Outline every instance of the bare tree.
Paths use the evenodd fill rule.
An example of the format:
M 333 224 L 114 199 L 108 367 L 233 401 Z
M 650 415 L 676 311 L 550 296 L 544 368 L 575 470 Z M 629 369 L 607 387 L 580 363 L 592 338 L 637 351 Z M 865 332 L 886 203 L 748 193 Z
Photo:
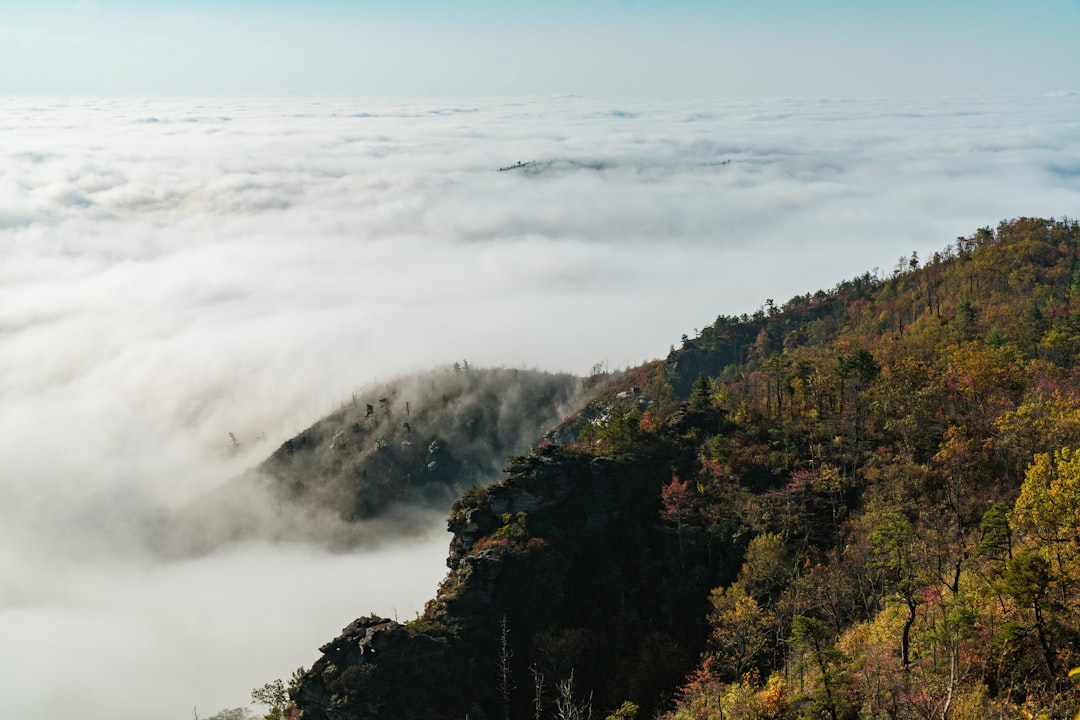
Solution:
M 544 676 L 535 663 L 530 666 L 530 671 L 532 672 L 534 688 L 534 720 L 542 720 L 544 682 Z
M 592 714 L 591 700 L 592 694 L 580 701 L 576 701 L 573 695 L 573 670 L 567 679 L 558 682 L 556 686 L 556 707 L 555 720 L 591 720 Z
M 513 654 L 509 644 L 509 631 L 507 615 L 503 614 L 500 623 L 500 639 L 498 661 L 499 680 L 506 720 L 510 718 L 510 696 L 512 687 L 511 672 L 511 662 Z

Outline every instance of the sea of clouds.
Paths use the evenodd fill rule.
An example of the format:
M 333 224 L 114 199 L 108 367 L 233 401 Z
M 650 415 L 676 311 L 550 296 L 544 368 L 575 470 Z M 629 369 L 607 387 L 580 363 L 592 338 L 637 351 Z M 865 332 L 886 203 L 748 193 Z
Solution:
M 678 338 L 724 314 L 752 312 L 769 297 L 780 303 L 917 252 L 923 257 L 982 226 L 1015 216 L 1076 216 L 1080 200 L 1080 96 L 1065 93 L 1043 98 L 651 102 L 564 97 L 494 101 L 386 100 L 0 99 L 0 668 L 0 695 L 11 718 L 183 718 L 246 703 L 248 690 L 315 659 L 317 647 L 355 617 L 370 611 L 412 618 L 441 579 L 447 541 L 441 517 L 432 517 L 430 535 L 336 555 L 314 546 L 238 540 L 199 557 L 161 558 L 144 541 L 172 509 L 222 485 L 358 389 L 397 374 L 456 361 L 585 373 L 599 361 L 614 369 L 663 355 Z M 247 452 L 230 455 L 228 432 L 237 435 Z

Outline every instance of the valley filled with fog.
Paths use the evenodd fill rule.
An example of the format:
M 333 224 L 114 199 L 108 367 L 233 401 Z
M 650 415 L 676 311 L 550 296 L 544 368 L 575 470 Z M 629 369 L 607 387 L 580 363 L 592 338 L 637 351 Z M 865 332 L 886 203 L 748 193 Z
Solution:
M 194 555 L 162 549 L 160 528 L 176 533 L 176 511 L 215 491 L 346 400 L 396 376 L 456 362 L 585 374 L 599 362 L 615 370 L 666 354 L 670 345 L 723 314 L 751 313 L 771 297 L 777 304 L 875 268 L 888 275 L 900 256 L 927 256 L 959 236 L 1016 215 L 1059 217 L 1080 208 L 1080 95 L 1016 99 L 616 101 L 567 96 L 505 100 L 382 100 L 0 99 L 0 478 L 0 691 L 10 717 L 182 718 L 247 704 L 249 690 L 314 660 L 318 647 L 359 614 L 414 617 L 442 579 L 448 537 L 441 513 L 424 516 L 425 532 L 367 542 L 350 550 L 232 535 Z

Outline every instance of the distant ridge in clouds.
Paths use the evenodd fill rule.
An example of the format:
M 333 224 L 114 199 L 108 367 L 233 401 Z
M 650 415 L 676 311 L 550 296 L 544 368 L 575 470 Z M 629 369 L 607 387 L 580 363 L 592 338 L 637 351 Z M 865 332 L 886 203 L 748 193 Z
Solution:
M 145 716 L 146 706 L 172 716 L 244 704 L 248 688 L 289 672 L 358 611 L 418 610 L 442 572 L 445 541 L 434 519 L 434 535 L 396 555 L 329 557 L 316 548 L 255 542 L 189 561 L 163 563 L 130 540 L 132 531 L 153 530 L 156 516 L 212 490 L 329 411 L 360 386 L 451 361 L 583 373 L 599 361 L 615 368 L 662 355 L 679 336 L 711 321 L 834 284 L 916 250 L 924 257 L 964 232 L 1011 216 L 1074 216 L 1080 206 L 1080 98 L 655 102 L 577 98 L 439 101 L 379 100 L 4 99 L 0 107 L 0 468 L 0 665 L 19 669 L 0 678 L 8 713 L 21 718 Z M 222 458 L 230 432 L 254 445 L 250 456 Z M 286 622 L 301 604 L 325 626 L 302 628 Z M 145 694 L 100 693 L 120 676 Z M 283 589 L 255 588 L 268 577 L 302 578 Z M 496 171 L 517 161 L 536 161 L 538 173 Z M 381 599 L 357 577 L 378 572 Z M 77 678 L 70 694 L 55 694 L 56 678 Z M 343 581 L 355 583 L 347 593 L 315 591 Z M 352 593 L 350 608 L 319 604 Z

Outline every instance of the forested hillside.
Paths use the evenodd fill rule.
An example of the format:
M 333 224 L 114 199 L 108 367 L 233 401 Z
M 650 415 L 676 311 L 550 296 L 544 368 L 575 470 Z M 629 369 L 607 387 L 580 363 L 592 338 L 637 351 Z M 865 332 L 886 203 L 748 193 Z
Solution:
M 514 462 L 504 483 L 463 498 L 454 509 L 451 573 L 423 617 L 403 626 L 372 618 L 351 625 L 292 691 L 303 717 L 588 717 L 732 720 L 739 718 L 897 718 L 1072 717 L 1080 697 L 1069 671 L 1080 663 L 1080 227 L 1075 221 L 1020 219 L 975 232 L 927 259 L 902 258 L 888 278 L 870 274 L 779 304 L 769 300 L 754 316 L 720 317 L 660 363 L 643 366 L 548 437 L 553 445 Z M 395 652 L 420 660 L 394 666 Z
M 397 507 L 433 507 L 444 512 L 463 491 L 472 485 L 486 485 L 498 478 L 507 455 L 521 451 L 538 442 L 543 432 L 586 397 L 583 380 L 572 375 L 503 368 L 475 368 L 465 364 L 408 376 L 354 395 L 350 401 L 288 441 L 259 466 L 258 472 L 284 500 L 335 510 L 346 521 L 375 518 Z
M 964 237 L 920 266 L 918 257 L 903 258 L 889 278 L 866 276 L 775 306 L 771 301 L 754 318 L 720 318 L 670 357 L 666 366 L 677 387 L 702 373 L 690 402 L 723 411 L 729 421 L 723 432 L 698 434 L 696 472 L 668 485 L 689 542 L 713 542 L 717 526 L 745 549 L 737 581 L 711 591 L 707 649 L 697 670 L 678 694 L 673 718 L 812 717 L 974 718 L 992 716 L 1065 717 L 1076 711 L 1077 693 L 1068 671 L 1080 663 L 1080 547 L 1080 273 L 1080 230 L 1075 222 L 1020 219 Z

